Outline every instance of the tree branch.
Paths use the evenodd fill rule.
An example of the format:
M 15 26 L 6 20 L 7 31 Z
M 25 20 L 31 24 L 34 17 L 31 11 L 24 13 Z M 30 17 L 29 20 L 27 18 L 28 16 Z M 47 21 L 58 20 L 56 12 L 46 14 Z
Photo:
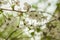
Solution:
M 22 11 L 14 10 L 2 8 L 0 8 L 1 10 L 12 11 L 23 13 L 26 13 L 27 11 Z M 36 11 L 38 12 L 50 14 L 48 15 L 51 15 L 56 18 L 56 16 L 51 14 L 52 13 L 50 13 L 43 11 Z M 37 10 L 32 10 L 30 11 L 28 12 L 37 12 L 35 11 Z
M 26 13 L 24 11 L 12 10 L 10 9 L 0 8 L 1 10 L 12 11 L 23 13 Z

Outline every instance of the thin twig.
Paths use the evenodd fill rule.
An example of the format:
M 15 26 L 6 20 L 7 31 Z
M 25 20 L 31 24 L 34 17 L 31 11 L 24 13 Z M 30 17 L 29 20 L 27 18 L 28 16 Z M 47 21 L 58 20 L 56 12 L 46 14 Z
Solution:
M 1 10 L 12 11 L 23 13 L 26 13 L 24 11 L 22 12 L 23 11 L 14 10 L 2 8 L 0 8 Z
M 41 27 L 47 24 L 56 20 L 58 20 L 56 19 L 58 18 L 54 19 L 42 25 L 39 26 Z

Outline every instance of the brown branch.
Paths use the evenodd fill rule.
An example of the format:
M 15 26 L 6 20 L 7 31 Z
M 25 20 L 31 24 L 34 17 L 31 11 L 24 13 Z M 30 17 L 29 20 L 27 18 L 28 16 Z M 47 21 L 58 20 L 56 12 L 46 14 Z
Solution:
M 24 11 L 12 10 L 10 9 L 0 8 L 1 10 L 12 11 L 23 13 L 26 13 Z
M 0 8 L 1 10 L 12 11 L 23 13 L 26 13 L 28 11 L 22 11 L 14 10 L 2 8 Z M 43 11 L 37 11 L 42 13 L 46 13 L 50 15 L 51 15 L 56 18 L 56 16 L 51 14 L 52 13 L 50 13 Z M 33 11 L 32 9 L 31 11 L 28 12 L 36 12 L 36 10 Z

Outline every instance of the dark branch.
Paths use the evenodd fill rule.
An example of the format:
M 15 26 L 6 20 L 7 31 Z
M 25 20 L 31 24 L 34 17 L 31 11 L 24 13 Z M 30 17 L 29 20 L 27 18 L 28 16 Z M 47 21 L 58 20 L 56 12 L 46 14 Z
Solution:
M 26 13 L 28 11 L 22 11 L 14 10 L 2 8 L 0 8 L 1 10 L 12 11 L 23 13 Z M 50 13 L 43 11 L 37 11 L 37 12 L 46 13 L 50 15 L 51 15 L 56 18 L 56 16 L 51 14 L 52 13 Z M 28 12 L 36 12 L 36 11 L 35 9 L 34 11 L 32 10 Z
M 1 10 L 12 11 L 23 13 L 26 13 L 21 11 L 15 10 L 8 9 L 2 8 L 0 8 Z

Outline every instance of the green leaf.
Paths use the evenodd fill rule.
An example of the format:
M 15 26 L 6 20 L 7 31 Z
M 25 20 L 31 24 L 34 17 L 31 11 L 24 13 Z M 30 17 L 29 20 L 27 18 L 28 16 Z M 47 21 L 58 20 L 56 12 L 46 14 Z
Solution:
M 40 3 L 41 2 L 46 2 L 46 0 L 39 0 L 38 2 Z
M 4 10 L 0 9 L 0 14 L 4 12 L 2 11 Z
M 32 7 L 33 8 L 37 9 L 38 8 L 36 4 L 33 4 Z
M 0 37 L 2 37 L 2 32 L 0 32 Z
M 34 36 L 34 32 L 32 32 L 31 35 Z
M 3 3 L 1 2 L 0 2 L 1 5 Z
M 9 18 L 13 17 L 13 13 L 7 13 L 7 15 Z
M 15 5 L 13 3 L 11 6 L 12 10 L 14 10 Z
M 59 10 L 60 12 L 60 3 L 57 3 L 57 10 Z
M 36 29 L 38 33 L 39 32 L 42 30 L 39 28 Z
M 39 2 L 42 2 L 42 0 L 39 0 Z
M 47 36 L 47 40 L 51 40 L 52 37 L 51 36 Z
M 11 38 L 11 40 L 19 40 L 19 38 L 13 37 L 15 38 Z
M 0 15 L 0 24 L 1 26 L 3 22 L 4 23 L 5 18 L 4 17 L 1 13 Z
M 13 33 L 14 27 L 12 26 L 7 26 L 4 30 L 2 34 L 3 38 L 7 38 L 11 33 L 12 31 Z
M 11 35 L 11 38 L 17 37 L 21 34 L 22 36 L 21 32 L 22 34 L 22 30 L 20 29 L 18 30 Z

